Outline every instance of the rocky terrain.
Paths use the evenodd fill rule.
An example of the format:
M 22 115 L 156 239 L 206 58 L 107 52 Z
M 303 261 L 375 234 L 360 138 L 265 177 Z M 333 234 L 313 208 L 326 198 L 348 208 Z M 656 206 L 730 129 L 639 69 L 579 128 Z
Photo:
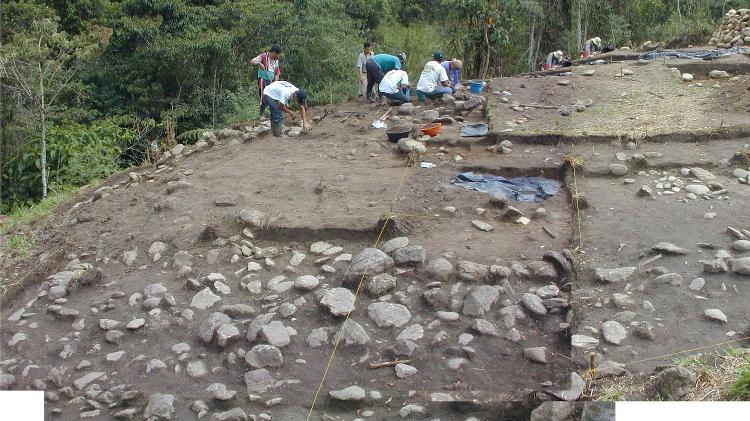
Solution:
M 680 351 L 732 341 L 725 346 L 743 346 L 747 335 L 750 261 L 750 122 L 734 102 L 750 81 L 747 74 L 708 79 L 714 63 L 706 63 L 705 81 L 686 81 L 675 63 L 615 63 L 574 67 L 569 75 L 492 79 L 483 98 L 466 96 L 428 105 L 395 107 L 391 124 L 414 126 L 435 120 L 445 123 L 440 136 L 390 142 L 370 124 L 388 108 L 354 103 L 313 111 L 317 121 L 309 135 L 290 127 L 284 139 L 269 138 L 267 125 L 245 125 L 206 133 L 195 145 L 174 147 L 156 167 L 133 168 L 82 194 L 44 223 L 38 249 L 30 258 L 3 263 L 3 283 L 16 285 L 3 297 L 0 370 L 3 389 L 45 390 L 46 412 L 55 419 L 207 419 L 211 420 L 498 419 L 611 419 L 611 406 L 573 401 L 589 399 L 600 377 L 647 374 Z M 563 182 L 562 190 L 537 204 L 463 189 L 450 182 L 457 173 L 467 171 L 506 176 L 542 176 Z M 689 392 L 695 374 L 675 368 L 663 371 L 664 395 L 677 399 Z M 487 121 L 491 127 L 488 137 L 460 137 L 460 125 Z

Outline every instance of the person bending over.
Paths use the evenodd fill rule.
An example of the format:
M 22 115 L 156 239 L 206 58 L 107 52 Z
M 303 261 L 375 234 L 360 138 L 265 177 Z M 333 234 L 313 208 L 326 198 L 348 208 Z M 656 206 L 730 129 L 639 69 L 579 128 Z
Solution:
M 273 136 L 278 137 L 282 136 L 283 115 L 282 112 L 288 114 L 291 120 L 295 120 L 294 112 L 289 107 L 289 103 L 290 99 L 295 99 L 300 109 L 300 114 L 303 125 L 303 130 L 308 131 L 309 124 L 306 118 L 306 103 L 307 95 L 305 91 L 296 87 L 292 84 L 286 81 L 275 81 L 268 85 L 263 92 L 263 100 L 265 105 L 270 109 L 271 115 L 271 126 Z

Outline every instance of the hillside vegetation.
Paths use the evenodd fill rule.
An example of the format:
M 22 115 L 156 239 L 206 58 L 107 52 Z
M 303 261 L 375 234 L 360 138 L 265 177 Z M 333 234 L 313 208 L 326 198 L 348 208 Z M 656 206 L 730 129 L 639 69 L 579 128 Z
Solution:
M 26 0 L 2 2 L 0 62 L 2 136 L 0 140 L 0 214 L 28 206 L 45 196 L 48 185 L 52 194 L 96 181 L 118 170 L 152 160 L 151 143 L 162 145 L 165 140 L 191 143 L 205 130 L 248 120 L 258 116 L 255 71 L 248 60 L 276 43 L 282 47 L 282 77 L 309 91 L 312 105 L 348 100 L 356 91 L 355 62 L 363 41 L 374 41 L 376 52 L 407 52 L 407 70 L 415 77 L 434 49 L 465 60 L 464 78 L 503 75 L 534 69 L 548 51 L 561 49 L 573 55 L 587 38 L 600 35 L 606 45 L 635 46 L 646 40 L 660 40 L 672 45 L 704 44 L 727 9 L 750 6 L 750 0 L 635 0 L 631 1 L 553 0 L 295 0 L 291 1 L 87 0 L 61 1 Z

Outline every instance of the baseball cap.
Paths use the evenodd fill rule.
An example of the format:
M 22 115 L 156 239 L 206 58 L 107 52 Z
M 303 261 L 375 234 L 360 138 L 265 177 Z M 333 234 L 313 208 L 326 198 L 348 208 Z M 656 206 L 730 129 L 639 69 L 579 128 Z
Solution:
M 305 90 L 301 89 L 298 89 L 295 93 L 295 94 L 298 104 L 303 106 L 306 105 L 307 94 Z
M 444 58 L 443 53 L 439 51 L 434 51 L 432 57 L 433 55 L 433 59 L 437 61 L 442 61 Z

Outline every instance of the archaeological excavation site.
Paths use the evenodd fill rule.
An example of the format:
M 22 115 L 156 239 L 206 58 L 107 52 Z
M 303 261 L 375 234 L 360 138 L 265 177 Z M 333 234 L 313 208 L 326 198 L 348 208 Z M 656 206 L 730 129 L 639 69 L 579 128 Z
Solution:
M 43 391 L 48 419 L 357 420 L 522 420 L 605 419 L 613 400 L 682 399 L 706 378 L 690 364 L 677 364 L 680 358 L 745 353 L 750 329 L 750 58 L 740 45 L 738 54 L 706 60 L 618 50 L 559 69 L 487 80 L 479 94 L 462 91 L 420 105 L 354 102 L 311 107 L 312 127 L 308 133 L 290 122 L 282 138 L 271 137 L 270 123 L 256 121 L 204 133 L 195 143 L 175 146 L 155 164 L 132 168 L 86 189 L 30 228 L 39 238 L 27 258 L 3 259 L 0 376 L 2 389 Z M 420 129 L 439 122 L 439 134 L 426 136 Z M 387 128 L 372 127 L 386 113 Z

